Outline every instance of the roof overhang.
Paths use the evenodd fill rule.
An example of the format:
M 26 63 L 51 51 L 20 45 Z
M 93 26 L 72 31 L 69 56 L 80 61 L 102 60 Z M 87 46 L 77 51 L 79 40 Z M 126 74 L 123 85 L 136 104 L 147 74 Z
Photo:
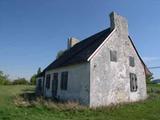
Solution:
M 87 60 L 88 61 L 90 61 L 97 53 L 108 40 L 113 34 L 116 30 L 115 28 L 110 34 L 102 43 L 91 55 Z

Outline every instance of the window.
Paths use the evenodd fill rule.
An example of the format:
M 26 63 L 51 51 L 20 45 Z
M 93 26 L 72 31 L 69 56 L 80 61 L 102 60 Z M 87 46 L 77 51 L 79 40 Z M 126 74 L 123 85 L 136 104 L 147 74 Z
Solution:
M 51 77 L 49 73 L 46 78 L 46 88 L 49 89 L 50 89 L 50 81 Z
M 61 89 L 63 90 L 67 90 L 68 78 L 68 72 L 62 72 L 61 75 Z
M 57 96 L 58 82 L 58 73 L 54 73 L 53 75 L 52 86 L 52 96 L 55 97 Z
M 117 62 L 117 51 L 110 51 L 110 60 L 114 62 Z
M 132 73 L 130 73 L 130 88 L 131 92 L 136 92 L 138 88 L 137 83 L 137 78 L 136 74 Z
M 54 73 L 53 76 L 53 80 L 58 80 L 58 73 Z
M 129 65 L 132 67 L 136 66 L 135 65 L 134 57 L 131 57 L 130 55 L 129 60 Z

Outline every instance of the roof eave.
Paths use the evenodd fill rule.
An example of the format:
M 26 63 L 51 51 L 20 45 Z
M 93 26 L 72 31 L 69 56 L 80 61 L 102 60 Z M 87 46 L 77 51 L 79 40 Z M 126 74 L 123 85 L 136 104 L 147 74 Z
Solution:
M 108 40 L 113 34 L 116 30 L 115 28 L 110 34 L 101 44 L 89 57 L 87 60 L 88 61 L 90 61 L 97 53 Z
M 152 74 L 142 59 L 138 52 L 138 51 L 135 46 L 130 36 L 128 36 L 128 37 L 132 44 L 139 58 L 142 63 L 142 64 L 144 67 L 146 77 L 148 75 L 152 75 Z

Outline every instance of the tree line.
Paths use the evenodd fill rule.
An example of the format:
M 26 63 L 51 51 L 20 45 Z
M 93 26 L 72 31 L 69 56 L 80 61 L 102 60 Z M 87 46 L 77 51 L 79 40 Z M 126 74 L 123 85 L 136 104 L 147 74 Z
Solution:
M 41 74 L 41 68 L 38 68 L 38 70 L 36 74 L 32 75 L 32 76 L 29 81 L 22 77 L 23 78 L 18 78 L 13 80 L 9 79 L 9 75 L 5 74 L 4 72 L 0 70 L 0 85 L 35 85 L 36 83 L 36 77 L 40 72 Z
M 24 78 L 18 78 L 14 80 L 10 80 L 9 77 L 9 75 L 5 74 L 4 73 L 4 72 L 0 70 L 0 85 L 35 85 L 36 83 L 36 77 L 40 72 L 41 74 L 41 68 L 38 68 L 37 73 L 32 75 L 32 76 L 29 81 Z M 153 83 L 151 81 L 153 80 L 153 76 L 151 75 L 150 75 L 146 77 L 146 83 L 148 84 Z

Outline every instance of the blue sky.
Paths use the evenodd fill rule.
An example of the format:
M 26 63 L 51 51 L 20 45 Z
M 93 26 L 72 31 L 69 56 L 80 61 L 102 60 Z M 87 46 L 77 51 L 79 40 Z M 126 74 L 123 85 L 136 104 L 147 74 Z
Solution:
M 0 66 L 0 70 L 2 70 L 6 73 L 10 75 L 11 78 L 22 77 L 26 77 L 28 80 L 32 74 L 36 73 L 38 67 L 44 68 L 55 59 L 56 54 L 58 50 L 65 49 L 67 45 L 66 44 L 67 38 L 73 36 L 81 40 L 99 31 L 109 27 L 109 16 L 108 16 L 111 11 L 115 11 L 124 16 L 128 19 L 129 28 L 129 32 L 141 56 L 144 60 L 148 66 L 160 66 L 160 46 L 159 48 L 160 42 L 159 38 L 160 34 L 160 13 L 159 15 L 160 7 L 160 1 L 158 0 L 101 0 L 0 0 Z M 160 69 L 155 70 L 151 70 L 154 74 L 155 78 L 160 77 Z

